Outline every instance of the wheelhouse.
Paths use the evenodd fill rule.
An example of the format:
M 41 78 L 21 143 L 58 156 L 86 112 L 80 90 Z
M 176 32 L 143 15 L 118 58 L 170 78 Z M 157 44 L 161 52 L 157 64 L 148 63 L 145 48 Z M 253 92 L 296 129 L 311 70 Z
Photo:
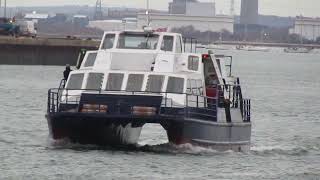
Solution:
M 102 41 L 100 45 L 99 50 L 108 50 L 112 49 L 125 50 L 133 50 L 154 51 L 160 51 L 176 53 L 184 53 L 183 44 L 183 40 L 180 34 L 172 33 L 159 33 L 155 32 L 133 31 L 125 31 L 123 32 L 106 32 L 103 37 Z

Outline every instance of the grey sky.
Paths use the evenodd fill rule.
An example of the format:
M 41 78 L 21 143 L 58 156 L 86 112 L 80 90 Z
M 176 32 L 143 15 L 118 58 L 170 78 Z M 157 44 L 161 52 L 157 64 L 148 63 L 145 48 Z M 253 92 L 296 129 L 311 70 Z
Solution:
M 300 15 L 316 17 L 320 17 L 320 9 L 319 11 L 320 4 L 320 0 L 260 0 L 260 14 L 268 14 L 286 16 L 293 16 Z M 8 6 L 35 6 L 58 5 L 88 5 L 93 6 L 96 0 L 7 0 Z M 138 7 L 145 7 L 146 0 L 102 0 L 105 7 L 106 6 L 115 6 Z M 211 2 L 216 1 L 218 13 L 229 13 L 230 5 L 230 0 L 200 0 L 206 2 Z M 158 9 L 166 10 L 168 7 L 168 2 L 173 0 L 150 0 L 151 8 Z M 239 15 L 240 9 L 240 0 L 235 0 L 235 5 L 236 11 Z

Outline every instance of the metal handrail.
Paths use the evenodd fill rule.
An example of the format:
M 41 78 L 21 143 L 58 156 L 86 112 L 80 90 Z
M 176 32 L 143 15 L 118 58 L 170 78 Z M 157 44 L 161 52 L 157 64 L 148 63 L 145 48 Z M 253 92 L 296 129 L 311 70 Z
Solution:
M 201 115 L 211 117 L 217 119 L 217 108 L 220 107 L 220 103 L 224 104 L 224 95 L 221 97 L 219 92 L 224 92 L 224 88 L 227 86 L 230 91 L 231 87 L 236 89 L 236 94 L 238 95 L 233 94 L 232 103 L 232 107 L 230 104 L 230 108 L 239 108 L 236 104 L 240 104 L 240 108 L 243 119 L 243 121 L 250 122 L 251 108 L 251 104 L 250 100 L 246 100 L 242 99 L 242 97 L 240 85 L 217 85 L 217 89 L 218 95 L 215 97 L 209 97 L 201 95 L 197 95 L 188 93 L 164 92 L 135 91 L 113 90 L 111 91 L 98 89 L 67 89 L 55 88 L 49 89 L 48 94 L 48 107 L 47 109 L 48 113 L 55 113 L 59 111 L 60 104 L 79 104 L 81 95 L 70 95 L 69 91 L 94 92 L 100 94 L 117 93 L 121 93 L 133 95 L 146 95 L 144 94 L 153 95 L 160 95 L 164 98 L 161 103 L 161 108 L 179 108 L 184 109 L 185 117 L 189 117 L 193 115 L 199 115 L 195 112 L 193 112 L 189 109 L 195 108 L 200 109 L 208 113 L 199 114 Z M 177 104 L 175 105 L 171 98 L 167 98 L 169 94 L 174 94 L 185 95 L 186 99 L 184 104 Z M 211 116 L 209 113 L 215 114 Z

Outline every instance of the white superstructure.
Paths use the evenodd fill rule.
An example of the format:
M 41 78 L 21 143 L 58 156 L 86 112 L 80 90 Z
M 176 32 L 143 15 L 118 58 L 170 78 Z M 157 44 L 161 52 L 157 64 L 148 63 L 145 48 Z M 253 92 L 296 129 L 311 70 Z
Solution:
M 185 105 L 185 94 L 192 94 L 202 96 L 206 96 L 206 88 L 208 85 L 205 81 L 208 76 L 213 73 L 216 74 L 217 84 L 223 84 L 223 79 L 228 80 L 228 76 L 224 69 L 225 65 L 223 61 L 210 60 L 203 62 L 202 54 L 190 53 L 185 52 L 182 34 L 163 32 L 133 31 L 118 31 L 114 32 L 105 32 L 98 51 L 88 51 L 79 70 L 72 72 L 67 84 L 67 89 L 99 89 L 109 91 L 127 91 L 167 92 L 171 93 L 172 99 L 176 106 Z

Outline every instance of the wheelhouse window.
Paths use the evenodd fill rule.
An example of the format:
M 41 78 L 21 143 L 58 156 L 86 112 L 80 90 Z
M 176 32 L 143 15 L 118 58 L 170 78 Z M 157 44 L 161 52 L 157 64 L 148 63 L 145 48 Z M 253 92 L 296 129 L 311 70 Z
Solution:
M 117 91 L 121 90 L 122 82 L 123 82 L 124 74 L 118 73 L 110 73 L 108 77 L 107 86 L 106 85 L 106 90 L 113 90 Z
M 172 36 L 163 36 L 163 40 L 161 46 L 161 50 L 166 51 L 171 51 L 172 53 L 173 49 L 174 37 Z
M 143 74 L 130 74 L 128 77 L 128 81 L 126 89 L 126 91 L 141 91 L 143 82 L 144 76 Z
M 178 35 L 177 37 L 176 44 L 176 53 L 182 53 L 182 44 L 181 39 Z
M 102 73 L 89 73 L 89 75 L 87 81 L 86 89 L 97 89 L 97 90 L 101 89 L 104 76 L 104 74 Z
M 189 70 L 198 71 L 199 65 L 199 57 L 195 56 L 189 56 L 188 61 L 188 68 Z
M 149 75 L 148 81 L 147 84 L 146 91 L 155 92 L 161 92 L 162 90 L 164 80 L 164 76 L 160 75 Z
M 167 88 L 167 92 L 176 93 L 183 93 L 184 85 L 184 80 L 183 78 L 173 77 L 169 77 L 168 82 Z
M 119 40 L 117 46 L 117 48 L 122 49 L 145 49 L 154 50 L 158 47 L 157 46 L 159 39 L 159 35 L 155 34 L 149 34 L 151 33 L 145 34 L 146 33 L 135 34 L 123 33 L 119 35 Z
M 75 90 L 83 88 L 82 87 L 83 80 L 84 78 L 84 74 L 72 74 L 69 79 L 68 81 L 67 88 L 68 89 L 75 89 Z
M 101 49 L 109 49 L 113 48 L 114 43 L 115 39 L 115 34 L 107 34 L 104 39 Z
M 92 67 L 94 64 L 96 60 L 97 54 L 98 53 L 89 53 L 85 62 L 84 67 Z

